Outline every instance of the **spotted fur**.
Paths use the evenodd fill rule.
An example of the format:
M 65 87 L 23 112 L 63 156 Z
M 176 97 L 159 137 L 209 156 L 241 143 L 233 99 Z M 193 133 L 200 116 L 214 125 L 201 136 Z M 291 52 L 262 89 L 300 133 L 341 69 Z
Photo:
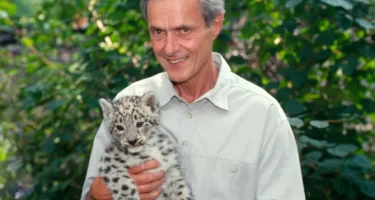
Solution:
M 105 154 L 101 157 L 99 169 L 99 174 L 104 180 L 111 192 L 114 200 L 140 200 L 139 195 L 135 184 L 129 176 L 128 168 L 132 166 L 137 165 L 147 160 L 154 159 L 159 160 L 160 166 L 157 170 L 165 170 L 165 182 L 162 187 L 162 193 L 157 200 L 192 200 L 193 198 L 190 189 L 187 185 L 177 161 L 177 152 L 175 147 L 169 137 L 160 130 L 160 126 L 159 103 L 154 92 L 149 92 L 142 96 L 125 96 L 113 102 L 108 101 L 104 99 L 100 99 L 100 103 L 103 113 L 104 121 L 112 137 L 111 143 L 105 150 Z

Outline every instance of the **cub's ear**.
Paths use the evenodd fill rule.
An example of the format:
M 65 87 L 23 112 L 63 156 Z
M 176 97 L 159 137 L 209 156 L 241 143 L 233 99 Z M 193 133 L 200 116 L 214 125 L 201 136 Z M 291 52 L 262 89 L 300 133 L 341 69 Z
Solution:
M 159 102 L 157 96 L 155 92 L 149 91 L 151 92 L 147 92 L 142 96 L 141 100 L 141 104 L 150 110 L 151 113 L 153 113 L 157 114 L 159 111 Z
M 113 111 L 113 106 L 111 102 L 103 98 L 102 97 L 99 101 L 103 114 L 104 119 L 110 121 L 112 117 Z

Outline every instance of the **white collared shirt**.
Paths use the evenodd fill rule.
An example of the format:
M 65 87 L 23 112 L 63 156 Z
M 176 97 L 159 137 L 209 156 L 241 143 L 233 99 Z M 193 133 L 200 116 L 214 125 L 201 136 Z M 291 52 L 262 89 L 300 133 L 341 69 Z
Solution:
M 263 89 L 234 74 L 222 56 L 217 53 L 213 53 L 213 60 L 220 69 L 219 75 L 215 87 L 194 102 L 189 104 L 179 97 L 165 72 L 137 82 L 126 88 L 117 95 L 115 99 L 127 95 L 140 95 L 151 90 L 157 93 L 160 103 L 162 130 L 174 138 L 180 153 L 182 169 L 189 184 L 192 188 L 196 200 L 304 200 L 305 196 L 297 147 L 294 136 L 285 114 L 277 101 Z M 96 135 L 82 192 L 82 199 L 88 191 L 93 179 L 97 176 L 99 159 L 110 139 L 108 131 L 101 125 Z

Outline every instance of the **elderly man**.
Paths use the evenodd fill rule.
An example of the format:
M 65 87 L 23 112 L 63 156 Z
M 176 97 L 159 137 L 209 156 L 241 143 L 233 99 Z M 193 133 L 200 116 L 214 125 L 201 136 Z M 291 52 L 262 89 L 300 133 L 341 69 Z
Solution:
M 305 197 L 297 147 L 295 139 L 285 114 L 277 101 L 264 90 L 234 74 L 222 56 L 218 53 L 213 52 L 213 42 L 221 31 L 225 11 L 223 0 L 141 0 L 141 7 L 147 22 L 154 53 L 165 72 L 132 84 L 119 93 L 116 98 L 128 95 L 141 95 L 148 91 L 155 91 L 160 101 L 162 122 L 162 129 L 175 138 L 181 158 L 182 169 L 196 199 L 201 200 L 216 200 L 220 199 L 233 200 L 287 200 L 303 200 Z M 81 199 L 103 199 L 110 194 L 97 174 L 97 168 L 99 159 L 110 139 L 109 133 L 101 125 L 95 138 Z M 147 170 L 158 168 L 158 162 L 152 160 L 129 169 L 131 176 L 138 188 L 141 199 L 156 199 L 161 192 L 159 188 L 164 182 L 164 172 L 160 171 L 152 173 Z

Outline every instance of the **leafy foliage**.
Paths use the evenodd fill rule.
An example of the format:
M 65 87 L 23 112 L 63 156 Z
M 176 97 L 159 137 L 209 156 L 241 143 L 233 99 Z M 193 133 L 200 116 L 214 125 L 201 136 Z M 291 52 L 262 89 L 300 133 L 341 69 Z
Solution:
M 0 44 L 5 48 L 0 49 L 0 78 L 0 107 L 2 120 L 0 124 L 0 157 L 1 173 L 0 182 L 4 187 L 0 193 L 0 198 L 12 198 L 16 195 L 31 199 L 79 199 L 95 132 L 100 124 L 100 112 L 97 100 L 101 97 L 112 97 L 132 82 L 162 71 L 153 55 L 145 22 L 142 17 L 136 0 L 78 1 L 33 1 L 28 4 L 38 5 L 36 10 L 31 9 L 25 1 L 0 1 Z M 289 116 L 298 141 L 307 199 L 375 199 L 374 147 L 375 97 L 375 2 L 371 0 L 278 0 L 253 1 L 226 1 L 226 13 L 224 29 L 215 44 L 215 51 L 223 53 L 231 65 L 234 72 L 263 87 L 278 99 Z M 29 14 L 22 15 L 27 9 Z

